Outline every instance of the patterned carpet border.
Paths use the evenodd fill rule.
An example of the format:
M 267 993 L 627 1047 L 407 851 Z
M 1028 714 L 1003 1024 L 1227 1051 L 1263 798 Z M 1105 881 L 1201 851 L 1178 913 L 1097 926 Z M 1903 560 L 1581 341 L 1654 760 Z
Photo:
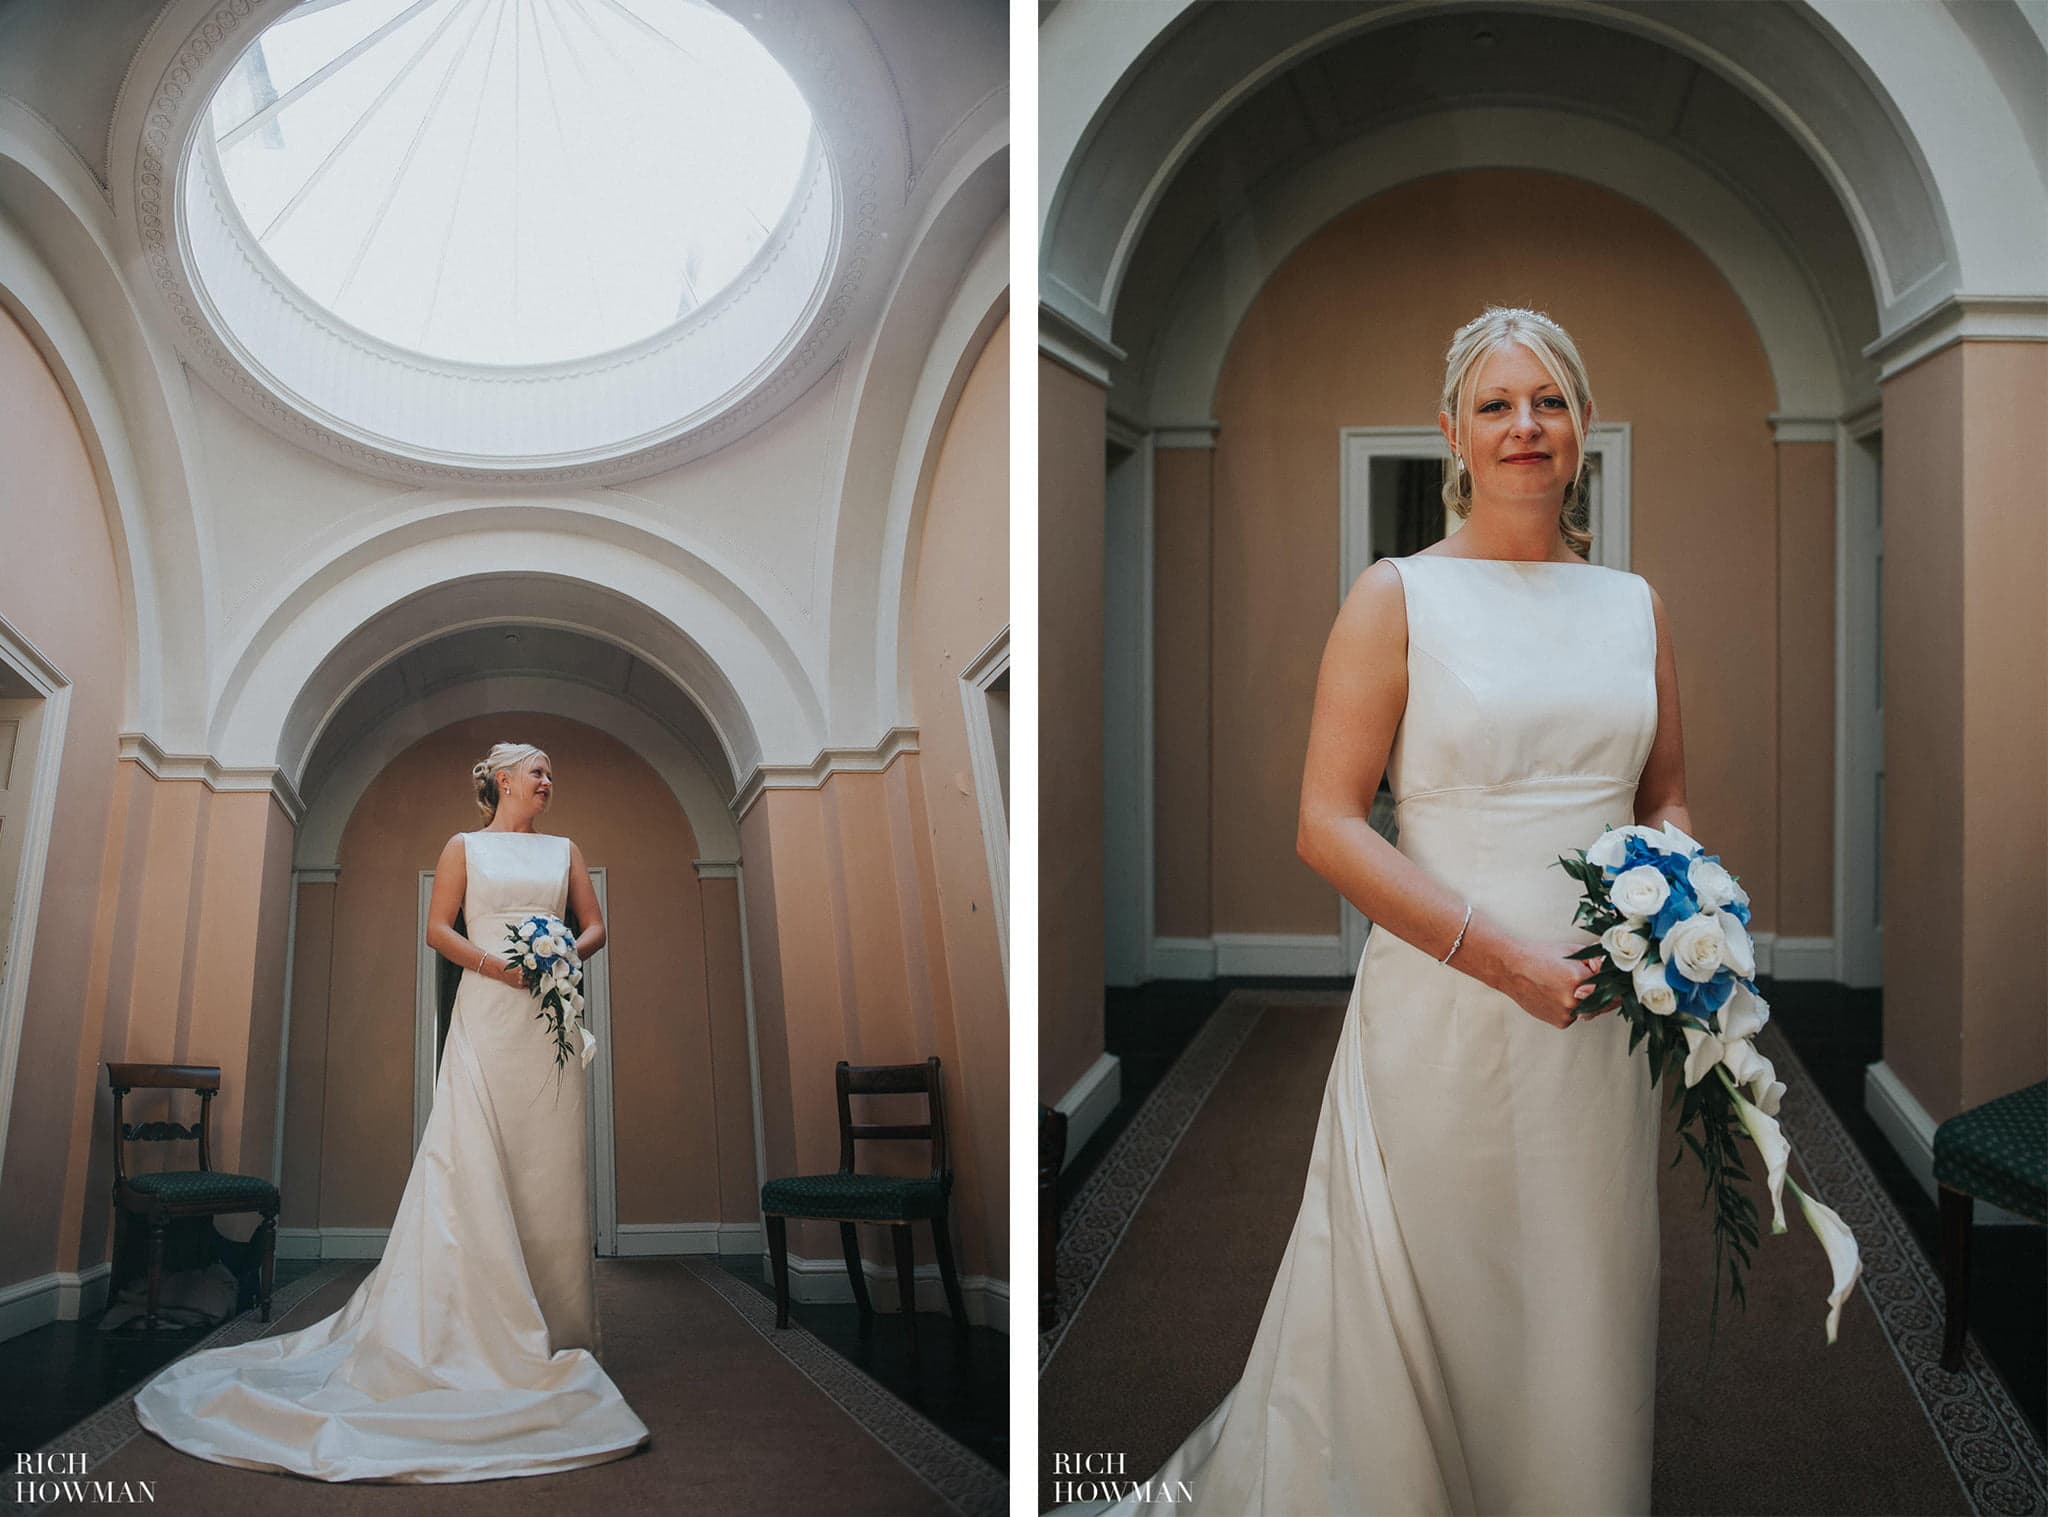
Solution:
M 1758 1044 L 1788 1088 L 1781 1104 L 1781 1127 L 1815 1195 L 1838 1212 L 1857 1238 L 1864 1268 L 1856 1290 L 1871 1303 L 1877 1321 L 1954 1472 L 1971 1511 L 1983 1517 L 2043 1517 L 2048 1511 L 2048 1458 L 2004 1384 L 1984 1356 L 1973 1333 L 1967 1337 L 1962 1369 L 1952 1375 L 1940 1366 L 1944 1321 L 1944 1294 L 1937 1269 L 1921 1249 L 1906 1220 L 1862 1156 L 1778 1027 L 1772 1023 L 1758 1036 Z
M 677 1261 L 681 1267 L 717 1292 L 757 1333 L 963 1517 L 1007 1517 L 1010 1485 L 1006 1475 L 849 1363 L 843 1356 L 794 1321 L 788 1329 L 776 1329 L 774 1305 L 760 1292 L 729 1273 L 714 1260 L 688 1256 Z
M 1054 1325 L 1041 1332 L 1039 1372 L 1042 1377 L 1144 1200 L 1194 1118 L 1269 1005 L 1327 1004 L 1331 992 L 1281 990 L 1261 991 L 1236 990 L 1229 993 L 1177 1059 L 1062 1212 L 1055 1261 L 1057 1309 Z
M 195 1352 L 247 1342 L 275 1329 L 296 1308 L 346 1270 L 353 1261 L 325 1261 L 301 1277 L 273 1287 L 271 1322 L 262 1321 L 255 1306 L 228 1320 L 113 1398 L 106 1405 L 44 1444 L 38 1453 L 84 1455 L 86 1476 L 142 1432 L 134 1410 L 134 1396 L 166 1366 Z M 10 1502 L 16 1512 L 44 1511 L 44 1505 Z M 80 1472 L 69 1472 L 66 1478 L 77 1479 Z
M 1972 1334 L 1967 1340 L 1962 1370 L 1952 1375 L 1940 1367 L 1944 1317 L 1942 1283 L 1904 1218 L 1776 1025 L 1766 1025 L 1757 1042 L 1787 1087 L 1781 1106 L 1781 1126 L 1811 1192 L 1836 1210 L 1857 1235 L 1864 1270 L 1858 1284 L 1973 1512 L 1980 1517 L 2048 1517 L 2048 1456 Z M 1226 997 L 1063 1213 L 1057 1265 L 1059 1304 L 1058 1325 L 1041 1335 L 1041 1376 L 1189 1124 L 1270 1004 L 1342 1002 L 1342 992 L 1238 990 Z

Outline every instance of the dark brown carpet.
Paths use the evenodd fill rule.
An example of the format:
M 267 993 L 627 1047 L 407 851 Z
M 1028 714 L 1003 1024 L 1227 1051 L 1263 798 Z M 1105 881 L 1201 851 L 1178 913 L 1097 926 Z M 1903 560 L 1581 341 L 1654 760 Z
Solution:
M 1321 1100 L 1344 1009 L 1340 994 L 1317 1006 L 1293 997 L 1262 1006 L 1258 1021 L 1165 1164 L 1061 1341 L 1041 1381 L 1040 1502 L 1048 1506 L 1054 1453 L 1124 1451 L 1134 1480 L 1151 1473 L 1237 1381 L 1296 1214 Z M 1664 1170 L 1660 1204 L 1664 1252 L 1653 1510 L 1676 1513 L 1966 1513 L 1973 1510 L 1869 1299 L 1870 1273 L 1845 1308 L 1837 1344 L 1826 1346 L 1823 1327 L 1829 1278 L 1823 1252 L 1786 1194 L 1790 1232 L 1768 1234 L 1768 1198 L 1756 1190 L 1765 1229 L 1748 1281 L 1747 1311 L 1723 1303 L 1711 1368 L 1707 1362 L 1708 1277 L 1712 1258 L 1711 1217 L 1701 1206 L 1697 1163 Z M 1834 1203 L 1830 1186 L 1809 1184 L 1800 1148 L 1793 1171 L 1807 1189 Z M 1785 1078 L 1791 1054 L 1778 1038 L 1767 1050 Z M 1679 1150 L 1667 1116 L 1665 1164 Z M 1787 1094 L 1788 1131 L 1801 1114 Z
M 186 1456 L 145 1431 L 90 1470 L 90 1480 L 154 1483 L 153 1510 L 169 1514 L 351 1514 L 377 1512 L 532 1514 L 819 1511 L 889 1517 L 950 1511 L 940 1498 L 764 1339 L 719 1295 L 672 1260 L 603 1260 L 597 1273 L 603 1365 L 652 1434 L 649 1444 L 625 1459 L 567 1473 L 458 1484 L 406 1485 L 336 1483 L 235 1469 Z M 272 1326 L 278 1332 L 309 1325 L 344 1304 L 370 1265 L 350 1269 Z

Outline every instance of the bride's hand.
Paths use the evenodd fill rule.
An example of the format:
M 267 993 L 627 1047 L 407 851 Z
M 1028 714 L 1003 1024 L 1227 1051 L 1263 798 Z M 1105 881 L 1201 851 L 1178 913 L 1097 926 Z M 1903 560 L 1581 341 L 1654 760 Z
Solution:
M 1584 1008 L 1594 989 L 1590 980 L 1604 967 L 1604 956 L 1582 961 L 1569 956 L 1584 946 L 1583 942 L 1527 942 L 1509 962 L 1504 982 L 1495 987 L 1515 1001 L 1522 1009 L 1546 1024 L 1562 1029 L 1577 1021 L 1614 1010 L 1616 1003 L 1610 999 L 1588 1013 Z

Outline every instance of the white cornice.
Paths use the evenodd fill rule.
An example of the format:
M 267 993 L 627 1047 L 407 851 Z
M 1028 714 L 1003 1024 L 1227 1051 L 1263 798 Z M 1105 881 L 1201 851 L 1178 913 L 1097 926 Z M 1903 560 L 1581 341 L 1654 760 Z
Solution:
M 735 818 L 743 818 L 764 792 L 771 789 L 820 789 L 834 773 L 878 773 L 884 771 L 902 755 L 919 751 L 918 730 L 911 727 L 896 727 L 870 748 L 849 747 L 824 749 L 807 765 L 759 765 L 743 781 L 731 807 Z
M 135 762 L 151 777 L 160 781 L 198 781 L 217 793 L 270 793 L 296 828 L 306 812 L 302 798 L 280 767 L 238 767 L 222 765 L 209 754 L 166 754 L 150 736 L 135 731 L 118 734 L 118 759 Z
M 1113 343 L 1092 331 L 1052 305 L 1042 302 L 1040 307 L 1039 340 L 1040 352 L 1104 389 L 1109 388 L 1111 367 L 1123 361 L 1127 355 Z
M 1220 431 L 1220 421 L 1209 420 L 1195 423 L 1183 423 L 1155 427 L 1152 434 L 1155 448 L 1163 450 L 1213 450 L 1217 445 L 1217 436 Z
M 294 885 L 333 885 L 338 883 L 340 871 L 338 866 L 299 867 L 293 870 Z
M 699 879 L 736 879 L 739 875 L 740 865 L 738 860 L 725 861 L 699 859 L 693 861 L 693 866 Z
M 1779 444 L 1796 443 L 1822 443 L 1831 444 L 1836 441 L 1837 420 L 1826 417 L 1798 417 L 1773 414 L 1767 417 L 1773 428 L 1774 442 Z
M 1880 364 L 1879 383 L 1885 382 L 1907 368 L 1961 341 L 2048 341 L 2048 295 L 1979 295 L 1959 294 L 1947 298 L 1862 349 L 1862 355 Z

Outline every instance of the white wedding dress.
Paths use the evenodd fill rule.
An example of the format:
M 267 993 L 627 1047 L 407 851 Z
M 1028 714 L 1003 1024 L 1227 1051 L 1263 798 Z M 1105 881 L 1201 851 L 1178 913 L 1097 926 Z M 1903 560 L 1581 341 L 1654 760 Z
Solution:
M 342 1309 L 305 1329 L 184 1357 L 156 1376 L 134 1399 L 140 1424 L 179 1449 L 214 1462 L 338 1481 L 458 1482 L 550 1473 L 625 1457 L 649 1436 L 596 1359 L 593 1251 L 588 1189 L 585 1066 L 572 1056 L 561 1068 L 531 995 L 465 971 L 457 993 L 434 1089 L 433 1106 L 380 1261 Z M 466 929 L 473 942 L 496 949 L 510 921 L 567 906 L 569 840 L 540 834 L 486 831 L 466 835 Z
M 1234 1517 L 1324 1514 L 1635 1514 L 1649 1511 L 1660 1264 L 1656 1176 L 1660 1101 L 1617 1013 L 1554 1029 L 1499 993 L 1381 929 L 1370 932 L 1333 1059 L 1299 1212 L 1240 1381 L 1156 1474 L 1110 1510 Z M 1401 852 L 1512 933 L 1591 943 L 1572 923 L 1580 889 L 1554 861 L 1595 841 L 1604 825 L 1626 825 L 1657 723 L 1655 622 L 1647 582 L 1601 566 L 1419 556 L 1393 559 L 1406 591 L 1409 690 L 1388 762 Z

